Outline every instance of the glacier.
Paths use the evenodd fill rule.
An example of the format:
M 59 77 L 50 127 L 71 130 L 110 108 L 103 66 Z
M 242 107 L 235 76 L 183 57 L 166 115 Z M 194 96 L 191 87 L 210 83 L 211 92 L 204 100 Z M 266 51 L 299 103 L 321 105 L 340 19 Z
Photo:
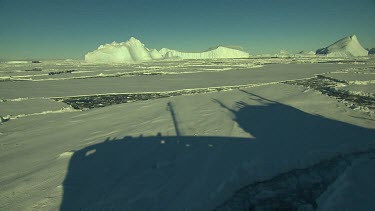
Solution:
M 345 57 L 362 56 L 366 56 L 368 55 L 368 51 L 362 47 L 358 40 L 356 35 L 351 35 L 353 36 L 346 37 L 341 39 L 329 46 L 325 48 L 318 49 L 315 54 L 321 54 L 325 55 L 329 57 Z
M 85 61 L 92 63 L 128 63 L 142 61 L 147 61 L 165 59 L 210 59 L 233 58 L 247 58 L 250 56 L 249 53 L 243 51 L 235 48 L 219 46 L 208 50 L 203 52 L 193 53 L 182 52 L 166 48 L 162 48 L 159 52 L 155 49 L 150 49 L 146 47 L 142 42 L 132 36 L 128 41 L 119 43 L 115 42 L 99 46 L 98 49 L 88 53 L 85 56 Z

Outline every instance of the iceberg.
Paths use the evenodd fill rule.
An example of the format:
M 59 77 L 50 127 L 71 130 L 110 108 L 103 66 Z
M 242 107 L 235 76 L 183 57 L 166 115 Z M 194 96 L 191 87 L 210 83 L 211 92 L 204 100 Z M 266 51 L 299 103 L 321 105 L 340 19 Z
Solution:
M 301 51 L 296 54 L 295 53 L 295 57 L 315 57 L 316 53 L 315 51 L 308 51 L 302 50 L 304 51 Z
M 235 58 L 247 58 L 250 56 L 249 53 L 236 49 L 228 47 L 218 46 L 219 47 L 209 49 L 209 50 L 202 52 L 194 53 L 182 52 L 174 50 L 164 48 L 159 51 L 160 54 L 162 54 L 164 58 L 169 58 L 190 59 L 214 59 Z
M 143 43 L 141 43 L 137 38 L 131 37 L 127 42 L 123 42 L 119 43 L 115 42 L 99 46 L 98 49 L 88 53 L 85 56 L 85 61 L 92 63 L 125 63 L 141 61 L 146 61 L 163 58 L 155 49 L 149 49 L 145 47 Z
M 331 45 L 325 48 L 318 49 L 315 54 L 321 54 L 325 55 L 329 57 L 345 57 L 366 56 L 368 55 L 368 51 L 362 47 L 357 38 L 356 35 L 353 35 L 339 40 Z
M 210 59 L 233 58 L 247 58 L 250 56 L 249 53 L 243 51 L 235 48 L 219 46 L 220 47 L 213 48 L 203 52 L 195 53 L 191 53 L 181 52 L 176 50 L 172 50 L 167 48 L 162 48 L 159 52 L 155 49 L 150 49 L 146 47 L 142 42 L 132 36 L 128 41 L 119 43 L 115 42 L 99 46 L 98 49 L 88 53 L 85 56 L 85 61 L 92 63 L 129 63 L 143 61 L 147 61 L 165 59 Z

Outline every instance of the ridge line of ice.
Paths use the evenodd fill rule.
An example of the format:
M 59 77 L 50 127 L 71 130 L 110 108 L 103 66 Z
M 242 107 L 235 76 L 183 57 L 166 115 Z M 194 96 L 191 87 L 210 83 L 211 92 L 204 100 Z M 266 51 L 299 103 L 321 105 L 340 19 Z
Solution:
M 34 116 L 50 114 L 64 113 L 71 112 L 78 112 L 82 110 L 78 110 L 71 107 L 65 107 L 58 110 L 51 110 L 34 113 L 28 114 L 20 114 L 12 116 L 13 115 L 8 115 L 10 120 L 13 120 L 25 117 Z
M 264 83 L 248 84 L 240 85 L 220 86 L 211 87 L 199 88 L 195 88 L 183 89 L 168 91 L 147 92 L 128 92 L 120 93 L 122 92 L 110 93 L 91 94 L 85 95 L 75 95 L 69 96 L 53 97 L 49 97 L 49 99 L 53 99 L 56 100 L 66 98 L 84 97 L 95 96 L 116 95 L 137 94 L 149 94 L 158 93 L 156 94 L 165 93 L 170 93 L 183 92 L 201 90 L 213 90 L 210 92 L 215 92 L 215 89 L 227 89 L 225 90 L 220 90 L 223 91 L 231 91 L 236 89 L 247 88 L 271 85 L 288 82 L 289 81 L 302 80 L 314 78 L 315 76 L 313 77 L 304 78 L 298 79 L 294 79 L 278 81 L 268 82 Z M 205 94 L 203 93 L 196 93 L 199 94 Z

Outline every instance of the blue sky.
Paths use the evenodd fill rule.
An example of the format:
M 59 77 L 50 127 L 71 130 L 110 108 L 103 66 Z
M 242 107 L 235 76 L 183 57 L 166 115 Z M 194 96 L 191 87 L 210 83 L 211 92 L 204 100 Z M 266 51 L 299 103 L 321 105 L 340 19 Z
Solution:
M 134 36 L 143 42 L 147 47 L 159 49 L 165 47 L 185 51 L 201 51 L 217 45 L 226 45 L 241 46 L 251 54 L 266 53 L 274 53 L 283 49 L 293 52 L 304 50 L 314 50 L 326 46 L 343 37 L 356 34 L 363 47 L 375 47 L 375 0 L 222 0 L 168 0 L 164 1 L 158 0 L 11 0 L 0 0 L 0 59 L 61 59 L 66 58 L 83 59 L 84 54 L 97 48 L 100 44 L 125 41 Z

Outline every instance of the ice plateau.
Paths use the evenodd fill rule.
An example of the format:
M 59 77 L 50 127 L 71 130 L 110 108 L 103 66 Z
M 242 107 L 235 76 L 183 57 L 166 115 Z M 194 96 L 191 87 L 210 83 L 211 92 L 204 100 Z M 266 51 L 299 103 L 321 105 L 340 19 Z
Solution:
M 362 56 L 366 56 L 368 55 L 368 51 L 362 47 L 357 38 L 355 34 L 351 36 L 347 37 L 341 39 L 329 46 L 324 48 L 318 49 L 315 54 L 321 54 L 325 55 L 329 57 L 343 57 Z
M 243 51 L 238 49 L 227 47 L 220 46 L 215 48 L 210 49 L 206 51 L 197 53 L 189 53 L 163 48 L 159 52 L 155 49 L 149 49 L 142 43 L 138 39 L 131 37 L 128 41 L 119 43 L 115 42 L 99 46 L 98 49 L 88 53 L 85 56 L 85 61 L 92 63 L 124 63 L 155 60 L 162 59 L 206 59 L 229 58 L 249 58 L 249 53 Z

